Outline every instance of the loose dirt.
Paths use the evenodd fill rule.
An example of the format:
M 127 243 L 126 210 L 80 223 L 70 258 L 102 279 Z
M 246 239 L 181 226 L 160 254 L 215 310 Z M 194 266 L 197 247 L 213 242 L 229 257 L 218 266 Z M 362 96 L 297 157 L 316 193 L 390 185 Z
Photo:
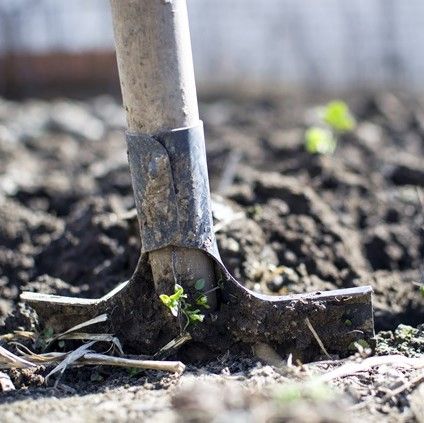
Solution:
M 304 150 L 303 134 L 319 101 L 302 101 L 292 98 L 281 100 L 205 99 L 200 108 L 206 130 L 208 160 L 219 249 L 228 269 L 251 290 L 279 294 L 350 287 L 369 284 L 374 288 L 375 323 L 378 334 L 377 354 L 400 354 L 422 358 L 424 351 L 424 300 L 419 291 L 424 253 L 423 210 L 424 103 L 406 96 L 386 93 L 375 95 L 357 95 L 347 98 L 359 124 L 354 133 L 341 137 L 334 156 L 311 155 Z M 96 298 L 130 277 L 139 256 L 140 245 L 123 135 L 124 115 L 116 100 L 109 97 L 98 97 L 81 102 L 66 100 L 13 102 L 0 100 L 0 316 L 3 322 L 1 333 L 32 324 L 28 311 L 17 305 L 19 293 L 23 290 Z M 297 385 L 312 371 L 321 374 L 334 367 L 335 363 L 286 367 L 287 357 L 281 357 L 281 366 L 271 365 L 268 354 L 248 354 L 227 353 L 206 362 L 189 363 L 183 376 L 148 371 L 136 372 L 93 367 L 68 370 L 55 389 L 44 381 L 48 369 L 8 371 L 17 391 L 0 394 L 0 416 L 2 421 L 43 421 L 63 418 L 69 421 L 153 420 L 158 421 L 244 421 L 345 422 L 360 418 L 366 421 L 422 421 L 423 388 L 418 383 L 385 400 L 387 393 L 419 377 L 418 371 L 386 365 L 327 384 Z

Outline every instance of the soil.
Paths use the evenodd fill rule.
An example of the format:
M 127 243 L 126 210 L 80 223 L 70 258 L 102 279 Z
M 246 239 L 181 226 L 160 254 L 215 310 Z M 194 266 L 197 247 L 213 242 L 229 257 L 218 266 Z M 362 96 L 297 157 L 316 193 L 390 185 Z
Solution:
M 356 94 L 346 97 L 359 124 L 353 133 L 341 136 L 334 155 L 312 155 L 304 150 L 303 133 L 326 98 L 307 100 L 297 98 L 235 99 L 211 98 L 203 100 L 200 111 L 205 123 L 208 159 L 218 243 L 223 260 L 233 275 L 253 291 L 280 294 L 373 285 L 378 353 L 422 357 L 424 352 L 424 299 L 420 292 L 424 251 L 423 210 L 424 103 L 402 93 Z M 97 298 L 130 277 L 139 257 L 140 245 L 123 135 L 124 114 L 117 100 L 104 96 L 81 101 L 63 100 L 0 101 L 0 314 L 3 334 L 20 327 L 31 330 L 31 312 L 16 303 L 22 290 Z M 423 421 L 424 388 L 413 385 L 395 397 L 383 401 L 387 392 L 418 376 L 417 370 L 386 366 L 341 379 L 330 385 L 298 385 L 311 371 L 323 373 L 338 363 L 290 367 L 271 364 L 270 355 L 255 351 L 251 354 L 230 352 L 205 362 L 190 363 L 182 376 L 150 371 L 136 373 L 100 367 L 69 368 L 56 387 L 44 381 L 49 369 L 7 371 L 18 390 L 0 394 L 1 421 L 39 421 L 63 418 L 69 421 L 151 420 L 158 421 L 240 421 L 345 422 L 360 418 L 366 421 Z

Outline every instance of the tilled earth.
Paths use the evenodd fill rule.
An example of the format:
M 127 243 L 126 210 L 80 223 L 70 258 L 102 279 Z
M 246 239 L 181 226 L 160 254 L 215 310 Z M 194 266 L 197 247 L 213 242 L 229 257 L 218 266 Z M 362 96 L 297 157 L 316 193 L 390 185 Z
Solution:
M 401 95 L 386 94 L 349 96 L 348 100 L 359 124 L 353 133 L 342 137 L 333 156 L 311 155 L 303 147 L 303 135 L 321 101 L 312 102 L 295 99 L 206 99 L 200 107 L 206 130 L 208 159 L 219 248 L 227 268 L 252 290 L 280 294 L 368 285 L 374 286 L 375 322 L 379 332 L 377 354 L 401 353 L 407 356 L 424 356 L 424 300 L 419 290 L 422 283 L 424 203 L 424 102 Z M 124 113 L 116 100 L 105 96 L 78 102 L 69 100 L 12 102 L 0 99 L 0 319 L 15 310 L 21 290 L 96 298 L 130 277 L 137 261 L 140 248 L 123 133 Z M 132 374 L 123 371 L 95 368 L 68 370 L 56 389 L 44 384 L 45 368 L 38 369 L 36 373 L 9 372 L 18 390 L 0 396 L 2 421 L 65 418 L 69 421 L 136 420 L 141 418 L 171 421 L 350 421 L 356 417 L 368 421 L 423 421 L 424 385 L 413 385 L 397 396 L 383 401 L 388 392 L 417 377 L 416 372 L 387 366 L 336 381 L 334 391 L 305 387 L 299 396 L 293 383 L 313 368 L 322 373 L 333 364 L 307 368 L 270 366 L 263 354 L 249 356 L 225 354 L 212 362 L 191 364 L 183 377 L 151 372 Z M 7 318 L 2 333 L 26 324 L 21 315 Z

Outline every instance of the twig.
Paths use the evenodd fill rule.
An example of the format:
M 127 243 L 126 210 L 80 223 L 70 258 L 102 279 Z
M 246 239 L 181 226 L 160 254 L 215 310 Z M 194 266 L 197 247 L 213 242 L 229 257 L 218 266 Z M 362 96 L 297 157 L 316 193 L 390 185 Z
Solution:
M 403 384 L 395 390 L 388 390 L 387 394 L 379 400 L 379 403 L 384 403 L 391 399 L 395 397 L 406 390 L 409 390 L 424 380 L 424 374 L 420 374 L 418 377 L 408 381 Z M 353 405 L 348 409 L 351 411 L 356 411 L 366 407 L 376 399 L 371 398 Z
M 121 355 L 124 355 L 123 349 L 121 344 L 118 338 L 110 334 L 94 333 L 93 334 L 89 333 L 73 332 L 71 333 L 63 334 L 57 339 L 64 340 L 83 340 L 96 341 L 109 342 L 115 346 Z
M 395 397 L 406 390 L 408 390 L 412 388 L 424 380 L 424 372 L 417 377 L 413 379 L 406 382 L 396 389 L 389 391 L 386 396 L 382 398 L 382 401 L 386 401 L 390 399 L 391 398 Z
M 122 367 L 137 368 L 149 370 L 157 370 L 170 372 L 181 373 L 185 370 L 185 365 L 179 361 L 163 361 L 130 359 L 121 357 L 115 357 L 94 353 L 86 353 L 79 361 L 84 364 L 99 365 L 106 365 Z
M 424 214 L 424 193 L 422 188 L 420 187 L 416 187 L 416 191 L 417 195 L 421 208 L 421 212 L 423 212 Z M 420 288 L 421 287 L 424 285 L 424 273 L 421 267 L 421 273 L 420 282 L 421 283 L 417 284 Z
M 0 340 L 2 340 L 8 342 L 12 341 L 16 339 L 29 339 L 33 341 L 36 339 L 36 334 L 35 332 L 27 331 L 13 331 L 12 333 L 8 333 L 6 334 L 0 335 Z
M 65 359 L 60 363 L 45 377 L 46 382 L 50 376 L 58 372 L 60 372 L 59 376 L 55 383 L 55 388 L 59 380 L 62 375 L 67 368 L 86 354 L 87 352 L 97 341 L 92 341 L 82 345 L 75 350 L 70 353 L 66 355 Z
M 326 356 L 327 358 L 331 359 L 331 357 L 325 347 L 319 336 L 313 327 L 307 316 L 305 319 L 305 322 L 311 332 L 319 345 L 321 350 Z
M 418 187 L 416 187 L 416 191 L 418 199 L 422 209 L 423 212 L 424 210 L 424 194 L 422 188 Z
M 173 339 L 161 348 L 158 352 L 154 354 L 153 358 L 160 358 L 158 357 L 164 358 L 168 356 L 174 351 L 182 346 L 183 344 L 192 339 L 191 335 L 187 332 L 186 332 Z
M 386 356 L 379 356 L 367 358 L 360 362 L 356 362 L 348 363 L 340 367 L 320 376 L 319 379 L 324 382 L 352 375 L 361 372 L 368 371 L 373 367 L 383 365 L 396 365 L 400 367 L 410 367 L 416 369 L 424 368 L 424 357 L 416 358 L 411 358 L 400 355 L 390 355 Z
M 120 220 L 131 220 L 136 218 L 137 216 L 137 212 L 136 208 L 133 208 L 123 213 L 117 214 L 116 215 L 119 221 Z
M 108 317 L 106 313 L 105 313 L 83 322 L 72 327 L 64 332 L 59 334 L 55 336 L 51 339 L 50 343 L 56 340 L 60 339 L 69 334 L 78 330 L 95 324 L 104 322 L 108 320 Z
M 25 347 L 28 353 L 23 352 L 18 346 L 17 350 L 21 353 L 22 357 L 32 361 L 35 365 L 52 365 L 58 363 L 64 359 L 69 353 L 63 352 L 53 352 L 40 354 L 34 353 L 29 350 Z
M 123 367 L 127 367 L 174 372 L 181 372 L 185 370 L 185 365 L 179 361 L 140 360 L 131 358 L 119 357 L 115 357 L 102 354 L 84 352 L 84 355 L 73 361 L 68 361 L 67 366 L 88 365 L 105 365 Z M 49 352 L 51 353 L 37 354 L 25 354 L 25 357 L 29 358 L 36 363 L 45 365 L 54 364 L 58 362 L 63 362 L 66 357 L 70 355 L 69 353 Z
M 4 348 L 0 346 L 0 363 L 2 368 L 28 368 L 35 367 L 37 366 L 33 363 L 22 358 L 18 356 L 17 356 Z
M 366 407 L 370 404 L 376 401 L 374 397 L 372 397 L 362 402 L 359 402 L 348 407 L 348 410 L 351 411 L 358 411 Z

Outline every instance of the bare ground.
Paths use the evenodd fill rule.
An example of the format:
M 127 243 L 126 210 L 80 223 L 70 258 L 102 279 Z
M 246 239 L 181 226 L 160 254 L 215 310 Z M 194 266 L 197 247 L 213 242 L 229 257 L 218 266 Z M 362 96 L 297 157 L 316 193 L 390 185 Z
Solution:
M 312 104 L 290 99 L 239 100 L 209 99 L 202 104 L 202 116 L 205 121 L 210 179 L 216 201 L 215 214 L 219 247 L 225 263 L 235 276 L 253 290 L 282 294 L 371 284 L 375 291 L 375 315 L 378 337 L 376 354 L 399 354 L 412 357 L 424 357 L 424 301 L 419 289 L 424 251 L 422 189 L 424 182 L 422 163 L 424 148 L 424 108 L 419 101 L 402 95 L 385 94 L 348 97 L 359 124 L 355 132 L 342 138 L 334 156 L 313 156 L 303 150 L 303 131 L 310 118 Z M 137 224 L 131 213 L 133 202 L 122 131 L 124 123 L 121 107 L 110 97 L 100 97 L 81 102 L 62 100 L 52 101 L 0 102 L 0 317 L 14 311 L 20 290 L 99 297 L 130 276 L 136 264 L 140 247 Z M 286 355 L 278 363 L 270 351 L 256 349 L 249 355 L 233 353 L 189 364 L 183 376 L 148 371 L 139 373 L 95 367 L 68 370 L 55 388 L 43 380 L 49 369 L 9 372 L 17 390 L 0 395 L 1 421 L 42 421 L 62 418 L 71 421 L 153 420 L 158 421 L 248 421 L 343 422 L 361 418 L 365 421 L 424 421 L 422 371 L 404 367 L 400 357 L 396 365 L 382 365 L 326 383 L 306 382 L 317 374 L 326 374 L 333 368 L 346 363 L 338 361 L 288 367 Z M 28 320 L 18 313 L 8 318 L 2 332 L 28 326 Z M 275 273 L 275 266 L 284 266 L 283 272 Z

